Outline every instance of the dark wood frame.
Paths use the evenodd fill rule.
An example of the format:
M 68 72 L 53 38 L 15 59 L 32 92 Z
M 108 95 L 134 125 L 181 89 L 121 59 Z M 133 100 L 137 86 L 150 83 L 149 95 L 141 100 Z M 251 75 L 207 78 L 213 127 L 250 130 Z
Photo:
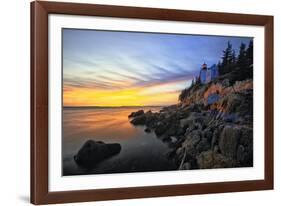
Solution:
M 197 194 L 244 191 L 273 189 L 274 180 L 273 179 L 273 16 L 221 13 L 178 10 L 113 6 L 70 3 L 48 2 L 35 1 L 31 3 L 31 202 L 35 204 L 61 203 L 72 202 L 106 200 L 168 196 Z M 265 159 L 265 180 L 238 181 L 211 183 L 157 186 L 125 188 L 84 190 L 52 192 L 48 191 L 48 14 L 60 14 L 81 15 L 128 18 L 199 22 L 250 25 L 264 26 L 265 30 L 265 86 Z

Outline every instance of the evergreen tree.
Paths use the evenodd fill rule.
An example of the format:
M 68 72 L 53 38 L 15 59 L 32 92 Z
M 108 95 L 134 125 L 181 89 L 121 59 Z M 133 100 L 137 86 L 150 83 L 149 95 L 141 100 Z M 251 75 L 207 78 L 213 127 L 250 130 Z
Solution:
M 223 52 L 222 63 L 222 67 L 229 65 L 231 63 L 232 55 L 232 44 L 228 41 L 227 47 Z
M 248 60 L 248 64 L 250 65 L 253 64 L 253 41 L 252 39 L 249 43 L 248 47 L 246 51 L 246 56 Z
M 222 66 L 222 65 L 221 61 L 218 61 L 217 66 L 218 67 L 218 71 L 220 71 Z
M 241 43 L 239 53 L 237 62 L 238 66 L 242 68 L 246 66 L 247 66 L 247 58 L 246 53 L 247 55 L 246 50 L 246 45 L 243 43 Z
M 225 50 L 223 50 L 223 54 L 221 63 L 219 64 L 218 65 L 218 70 L 220 75 L 226 74 L 227 73 L 231 71 L 235 67 L 236 61 L 236 56 L 235 52 L 232 48 L 232 44 L 228 41 L 227 46 Z
M 232 51 L 231 62 L 232 64 L 236 64 L 236 54 L 234 48 Z

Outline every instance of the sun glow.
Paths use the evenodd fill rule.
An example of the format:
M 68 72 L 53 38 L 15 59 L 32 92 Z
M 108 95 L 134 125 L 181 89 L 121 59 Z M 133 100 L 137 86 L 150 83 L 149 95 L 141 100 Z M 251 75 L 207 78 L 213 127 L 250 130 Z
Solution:
M 64 106 L 142 106 L 161 105 L 165 105 L 177 103 L 178 99 L 179 92 L 171 89 L 171 87 L 176 87 L 176 83 L 156 85 L 148 87 L 139 87 L 120 89 L 110 89 L 112 90 L 89 88 L 70 88 L 65 89 L 63 97 L 64 101 Z

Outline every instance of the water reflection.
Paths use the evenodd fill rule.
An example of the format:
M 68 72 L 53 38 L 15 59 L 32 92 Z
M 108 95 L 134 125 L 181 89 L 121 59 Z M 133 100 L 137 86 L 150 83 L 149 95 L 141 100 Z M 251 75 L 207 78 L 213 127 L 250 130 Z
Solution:
M 63 115 L 63 139 L 62 143 L 63 163 L 63 174 L 66 175 L 82 174 L 103 173 L 128 172 L 155 171 L 175 169 L 175 165 L 168 160 L 165 155 L 168 151 L 169 148 L 161 141 L 155 137 L 153 133 L 148 134 L 143 131 L 144 127 L 135 127 L 129 123 L 128 116 L 131 112 L 135 111 L 141 108 L 121 107 L 123 108 L 64 108 Z M 112 142 L 117 142 L 121 144 L 122 148 L 121 152 L 117 155 L 102 162 L 95 168 L 91 170 L 86 170 L 77 166 L 73 160 L 73 156 L 79 149 L 84 142 L 89 139 L 100 140 L 107 143 Z M 148 108 L 143 108 L 146 111 L 150 110 L 155 111 L 159 110 L 159 107 L 150 107 Z

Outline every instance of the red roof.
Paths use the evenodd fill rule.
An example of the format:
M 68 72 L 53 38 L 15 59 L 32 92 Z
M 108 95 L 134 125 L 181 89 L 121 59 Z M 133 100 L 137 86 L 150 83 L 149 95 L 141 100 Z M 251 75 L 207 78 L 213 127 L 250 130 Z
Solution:
M 205 62 L 203 65 L 202 63 L 202 68 L 207 68 L 207 64 Z

